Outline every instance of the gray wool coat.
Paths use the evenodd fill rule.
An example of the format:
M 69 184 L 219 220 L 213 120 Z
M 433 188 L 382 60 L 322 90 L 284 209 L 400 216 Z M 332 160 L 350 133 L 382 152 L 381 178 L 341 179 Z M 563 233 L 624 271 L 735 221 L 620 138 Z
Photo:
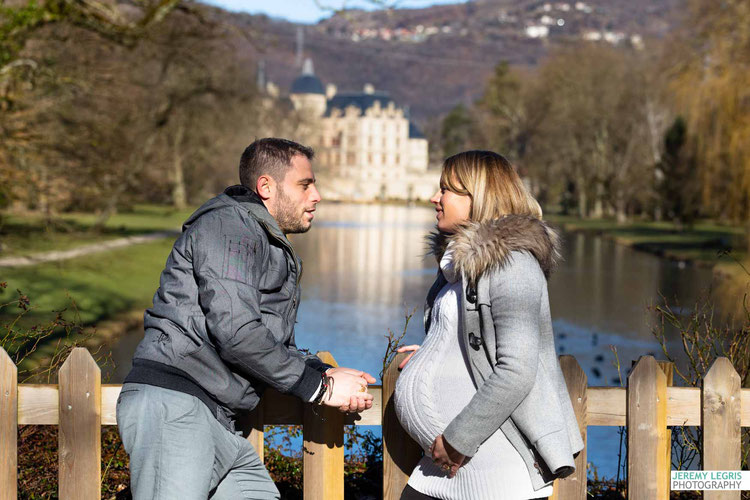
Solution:
M 525 460 L 535 490 L 556 478 L 574 473 L 574 455 L 585 447 L 583 441 L 555 350 L 546 280 L 559 257 L 559 240 L 555 232 L 541 220 L 525 216 L 511 215 L 485 223 L 467 223 L 453 234 L 431 234 L 431 251 L 439 260 L 451 240 L 456 269 L 462 276 L 462 302 L 463 340 L 469 360 L 469 366 L 477 391 L 470 402 L 445 429 L 444 436 L 450 445 L 465 456 L 473 456 L 481 444 L 499 428 Z M 425 331 L 429 331 L 430 315 L 435 298 L 446 281 L 440 272 L 428 295 L 425 310 Z

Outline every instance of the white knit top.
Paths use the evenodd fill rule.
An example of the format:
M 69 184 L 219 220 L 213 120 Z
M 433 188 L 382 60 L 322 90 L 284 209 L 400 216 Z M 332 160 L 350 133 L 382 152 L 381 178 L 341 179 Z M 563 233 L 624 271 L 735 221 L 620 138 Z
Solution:
M 425 455 L 414 470 L 408 482 L 411 487 L 424 494 L 444 500 L 518 500 L 550 496 L 553 490 L 551 484 L 534 492 L 527 467 L 520 455 L 499 429 L 479 447 L 477 453 L 460 468 L 454 478 L 448 478 L 447 473 L 435 465 L 428 450 L 434 440 L 469 402 L 476 392 L 468 366 L 468 358 L 459 339 L 462 335 L 460 318 L 461 282 L 453 270 L 450 246 L 440 264 L 444 275 L 449 281 L 437 295 L 432 311 L 430 329 L 424 343 L 411 359 L 399 377 L 395 391 L 395 407 L 398 418 L 406 431 L 425 451 Z

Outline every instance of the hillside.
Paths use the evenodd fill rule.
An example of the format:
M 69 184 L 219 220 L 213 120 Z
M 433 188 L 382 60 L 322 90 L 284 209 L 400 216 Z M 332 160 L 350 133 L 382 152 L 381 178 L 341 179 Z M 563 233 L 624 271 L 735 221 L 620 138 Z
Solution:
M 676 25 L 680 15 L 681 0 L 635 0 L 627 2 L 616 0 L 588 0 L 584 2 L 549 2 L 534 0 L 486 0 L 460 4 L 374 12 L 350 11 L 333 16 L 312 26 L 302 26 L 262 16 L 230 14 L 232 23 L 250 29 L 261 58 L 265 59 L 267 76 L 286 92 L 298 71 L 295 54 L 299 28 L 304 29 L 304 54 L 313 59 L 317 73 L 325 84 L 334 82 L 340 90 L 357 90 L 366 82 L 390 92 L 398 101 L 409 105 L 413 116 L 419 121 L 443 113 L 459 102 L 469 102 L 480 95 L 484 81 L 498 62 L 507 61 L 513 65 L 534 66 L 551 48 L 577 42 L 602 43 L 646 49 L 651 41 L 662 37 Z

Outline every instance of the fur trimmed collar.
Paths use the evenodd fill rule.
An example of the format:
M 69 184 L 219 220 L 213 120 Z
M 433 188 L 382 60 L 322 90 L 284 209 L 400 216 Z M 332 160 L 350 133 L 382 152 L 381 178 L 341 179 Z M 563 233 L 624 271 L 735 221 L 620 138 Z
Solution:
M 439 263 L 448 244 L 453 242 L 451 248 L 454 253 L 455 270 L 473 282 L 486 270 L 505 266 L 512 251 L 528 251 L 537 259 L 546 277 L 550 275 L 561 258 L 560 249 L 560 239 L 556 231 L 542 221 L 530 216 L 508 215 L 501 218 L 481 223 L 469 222 L 462 225 L 453 235 L 434 231 L 427 236 L 429 253 L 435 256 Z

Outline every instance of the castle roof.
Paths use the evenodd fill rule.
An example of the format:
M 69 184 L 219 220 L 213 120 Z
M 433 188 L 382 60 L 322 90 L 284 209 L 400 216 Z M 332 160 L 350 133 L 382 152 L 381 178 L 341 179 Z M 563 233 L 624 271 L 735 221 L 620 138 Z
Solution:
M 360 110 L 360 115 L 364 115 L 367 109 L 375 105 L 376 101 L 380 103 L 381 108 L 387 107 L 389 103 L 394 102 L 387 93 L 383 92 L 363 93 L 338 93 L 328 101 L 325 116 L 330 116 L 334 108 L 344 110 L 352 105 L 356 107 Z
M 325 95 L 325 90 L 321 81 L 314 73 L 312 60 L 308 58 L 304 62 L 302 74 L 292 82 L 291 94 L 318 94 Z
M 320 94 L 325 95 L 325 91 L 322 82 L 314 75 L 303 75 L 294 80 L 291 90 L 291 94 Z
M 424 134 L 423 133 L 417 126 L 417 125 L 410 121 L 409 124 L 409 138 L 414 139 L 421 139 L 425 138 Z

